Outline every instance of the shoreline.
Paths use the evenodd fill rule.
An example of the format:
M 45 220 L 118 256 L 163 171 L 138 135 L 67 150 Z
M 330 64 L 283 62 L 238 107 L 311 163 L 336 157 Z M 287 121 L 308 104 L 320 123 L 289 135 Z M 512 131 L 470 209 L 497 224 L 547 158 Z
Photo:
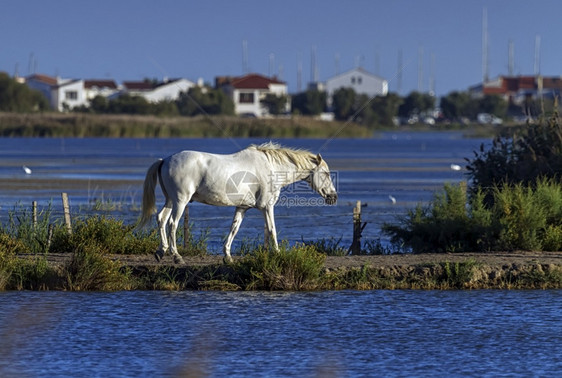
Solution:
M 327 255 L 319 281 L 315 284 L 298 290 L 371 290 L 394 289 L 449 290 L 501 289 L 562 289 L 562 252 L 519 252 L 436 254 L 366 255 L 337 257 Z M 235 264 L 223 264 L 222 255 L 184 256 L 185 264 L 173 264 L 171 256 L 166 255 L 161 262 L 157 262 L 152 255 L 117 255 L 113 254 L 106 257 L 138 279 L 147 282 L 148 285 L 131 290 L 249 290 L 240 285 L 238 279 L 237 265 L 244 257 L 234 256 Z M 50 253 L 45 256 L 48 266 L 56 270 L 61 270 L 72 261 L 72 254 L 62 254 Z M 19 259 L 36 260 L 38 256 L 30 255 L 19 255 Z M 53 287 L 46 287 L 45 290 L 58 290 Z M 258 287 L 250 290 L 269 290 Z

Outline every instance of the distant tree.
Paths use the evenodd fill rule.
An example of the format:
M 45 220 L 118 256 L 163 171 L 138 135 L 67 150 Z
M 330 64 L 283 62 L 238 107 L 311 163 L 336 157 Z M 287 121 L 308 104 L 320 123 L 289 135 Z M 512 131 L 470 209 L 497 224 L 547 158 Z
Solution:
M 427 94 L 414 91 L 407 96 L 403 99 L 403 102 L 400 106 L 398 110 L 398 115 L 402 117 L 409 117 L 415 114 L 419 114 L 435 108 L 435 97 Z
M 471 95 L 467 92 L 460 92 L 454 91 L 445 96 L 441 99 L 440 106 L 445 117 L 446 118 L 455 120 L 464 117 L 471 119 L 475 119 L 479 111 L 479 105 L 477 100 L 471 97 Z
M 270 114 L 275 115 L 283 114 L 286 110 L 286 106 L 288 102 L 288 96 L 284 95 L 276 95 L 269 93 L 265 97 L 261 102 L 263 106 L 265 106 Z
M 109 104 L 108 100 L 106 97 L 99 95 L 95 96 L 90 102 L 90 108 L 92 112 L 97 113 L 107 113 Z
M 49 109 L 49 104 L 46 98 L 38 91 L 30 89 L 27 85 L 19 83 L 8 75 L 7 73 L 0 72 L 0 111 L 15 112 L 32 112 L 41 111 Z
M 393 121 L 394 117 L 398 114 L 398 110 L 404 100 L 401 97 L 394 93 L 389 93 L 385 96 L 376 96 L 371 102 L 371 108 L 376 115 L 376 123 L 379 125 L 388 126 L 392 126 L 394 125 Z
M 151 113 L 151 106 L 149 102 L 143 97 L 139 96 L 133 96 L 126 94 L 114 99 L 109 101 L 108 108 L 108 113 L 121 114 L 136 114 L 145 115 Z
M 225 115 L 230 115 L 234 114 L 234 105 L 231 99 L 220 89 L 214 89 L 207 87 L 193 87 L 188 90 L 188 92 L 182 92 L 176 101 L 176 105 L 180 114 L 187 116 L 194 116 L 199 114 L 214 115 L 222 114 Z
M 326 92 L 322 91 L 314 90 L 307 90 L 307 91 L 299 93 L 293 96 L 291 106 L 293 112 L 299 112 L 304 115 L 317 115 L 323 112 L 325 108 L 326 104 Z
M 355 91 L 351 88 L 344 88 L 336 89 L 332 96 L 332 105 L 334 114 L 336 119 L 341 120 L 346 120 L 353 116 L 356 110 L 356 95 Z
M 179 114 L 175 101 L 165 100 L 152 104 L 151 103 L 151 108 L 150 113 L 155 115 L 162 116 L 175 116 Z
M 478 100 L 478 104 L 479 104 L 478 108 L 480 113 L 485 113 L 492 114 L 498 117 L 502 118 L 506 116 L 508 107 L 508 102 L 500 96 L 494 95 L 485 95 L 484 97 Z

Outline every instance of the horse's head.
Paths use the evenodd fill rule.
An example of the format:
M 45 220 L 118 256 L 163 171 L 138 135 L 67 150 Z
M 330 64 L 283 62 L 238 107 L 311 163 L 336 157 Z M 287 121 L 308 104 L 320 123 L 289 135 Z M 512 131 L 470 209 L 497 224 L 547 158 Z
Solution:
M 315 158 L 316 166 L 311 172 L 311 173 L 306 179 L 306 180 L 314 190 L 322 196 L 327 204 L 332 205 L 336 203 L 337 199 L 337 193 L 333 183 L 331 177 L 328 165 L 322 158 L 319 153 Z

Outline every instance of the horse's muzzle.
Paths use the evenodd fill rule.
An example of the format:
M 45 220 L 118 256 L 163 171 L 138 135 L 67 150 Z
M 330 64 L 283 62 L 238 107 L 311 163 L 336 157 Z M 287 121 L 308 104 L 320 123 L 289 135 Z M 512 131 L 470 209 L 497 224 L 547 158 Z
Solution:
M 333 205 L 336 204 L 337 200 L 338 197 L 336 193 L 332 194 L 328 194 L 324 199 L 325 199 L 325 203 L 329 205 Z

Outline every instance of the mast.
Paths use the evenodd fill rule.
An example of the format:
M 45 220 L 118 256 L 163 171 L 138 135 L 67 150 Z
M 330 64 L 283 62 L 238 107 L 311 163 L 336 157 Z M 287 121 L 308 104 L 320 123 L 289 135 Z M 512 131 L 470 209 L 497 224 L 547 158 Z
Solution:
M 489 82 L 489 74 L 488 51 L 488 23 L 487 8 L 485 7 L 483 8 L 482 23 L 482 67 L 483 83 Z

